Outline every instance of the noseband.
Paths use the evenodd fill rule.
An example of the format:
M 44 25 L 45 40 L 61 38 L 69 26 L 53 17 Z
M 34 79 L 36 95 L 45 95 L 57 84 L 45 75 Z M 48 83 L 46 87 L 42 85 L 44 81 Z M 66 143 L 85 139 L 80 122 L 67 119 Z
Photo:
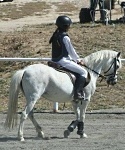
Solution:
M 103 76 L 107 77 L 108 76 L 115 77 L 117 69 L 117 58 L 115 57 L 113 62 L 107 71 L 104 72 L 105 75 Z M 113 65 L 114 63 L 114 72 L 110 74 L 105 74 L 109 72 Z

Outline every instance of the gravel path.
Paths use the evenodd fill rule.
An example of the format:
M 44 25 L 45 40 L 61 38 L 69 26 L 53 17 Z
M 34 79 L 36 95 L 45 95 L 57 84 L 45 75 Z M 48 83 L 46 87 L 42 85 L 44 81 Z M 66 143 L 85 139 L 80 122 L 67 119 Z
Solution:
M 120 113 L 116 111 L 112 114 L 111 111 L 105 112 L 101 111 L 99 112 L 87 113 L 86 116 L 85 128 L 85 132 L 88 136 L 88 138 L 84 139 L 80 139 L 78 135 L 76 133 L 77 129 L 72 133 L 68 139 L 63 138 L 63 132 L 74 118 L 75 116 L 71 113 L 59 113 L 55 114 L 51 113 L 35 113 L 35 117 L 41 126 L 43 126 L 43 130 L 46 136 L 51 138 L 48 140 L 37 139 L 36 134 L 34 127 L 28 118 L 25 122 L 24 131 L 25 142 L 19 142 L 17 139 L 17 128 L 9 132 L 4 130 L 3 127 L 4 122 L 6 115 L 4 114 L 0 114 L 0 150 L 23 150 L 21 149 L 30 150 L 84 150 L 82 149 L 89 150 L 124 150 L 125 148 L 125 139 L 124 141 L 125 133 L 125 112 L 120 112 Z
M 20 5 L 31 2 L 35 2 L 39 1 L 40 2 L 44 1 L 49 4 L 51 4 L 51 8 L 49 9 L 47 13 L 43 12 L 44 15 L 40 16 L 29 16 L 18 19 L 5 21 L 0 20 L 0 31 L 7 31 L 5 32 L 17 30 L 22 30 L 23 27 L 29 25 L 33 25 L 49 23 L 54 23 L 56 17 L 62 14 L 63 16 L 64 14 L 67 15 L 67 13 L 70 18 L 71 16 L 72 21 L 75 22 L 79 22 L 79 13 L 81 8 L 85 7 L 89 7 L 90 5 L 90 1 L 88 0 L 12 0 L 14 1 L 8 4 L 16 5 L 18 7 Z M 54 5 L 58 3 L 62 3 L 64 2 L 71 2 L 78 7 L 78 10 L 74 10 L 73 12 L 57 12 L 56 9 L 57 6 Z M 116 10 L 112 10 L 112 19 L 120 18 L 119 17 L 123 14 L 117 15 L 116 16 L 118 8 L 120 12 L 120 5 L 116 5 Z M 6 5 L 9 3 L 0 3 L 0 5 Z M 99 14 L 99 12 L 97 15 L 98 18 Z
M 82 1 L 84 0 L 13 0 L 13 2 L 9 3 L 1 3 L 0 5 L 5 5 L 10 4 L 18 6 L 26 3 L 33 2 L 41 2 L 45 1 L 46 3 L 51 4 L 51 8 L 50 8 L 48 13 L 43 12 L 44 15 L 40 16 L 29 16 L 18 19 L 13 20 L 3 21 L 1 19 L 0 24 L 0 31 L 7 31 L 22 30 L 23 27 L 29 25 L 33 25 L 49 23 L 53 23 L 55 22 L 55 18 L 58 18 L 56 17 L 62 14 L 64 14 L 64 12 L 55 12 L 56 8 L 55 4 L 58 3 L 62 3 L 67 1 L 69 2 L 73 2 L 79 9 L 80 10 L 82 6 L 87 7 L 89 6 L 89 1 L 87 0 Z M 78 22 L 79 20 L 79 11 L 75 11 L 72 13 L 68 14 L 72 19 L 74 22 Z

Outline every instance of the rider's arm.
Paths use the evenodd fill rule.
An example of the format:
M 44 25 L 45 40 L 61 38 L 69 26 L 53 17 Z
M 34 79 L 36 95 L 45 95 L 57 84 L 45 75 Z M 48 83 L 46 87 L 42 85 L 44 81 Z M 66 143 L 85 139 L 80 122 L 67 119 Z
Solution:
M 76 61 L 80 59 L 78 55 L 73 47 L 73 45 L 72 45 L 69 37 L 67 36 L 66 35 L 63 39 L 63 43 L 64 43 L 69 55 L 70 59 L 76 62 L 78 62 Z

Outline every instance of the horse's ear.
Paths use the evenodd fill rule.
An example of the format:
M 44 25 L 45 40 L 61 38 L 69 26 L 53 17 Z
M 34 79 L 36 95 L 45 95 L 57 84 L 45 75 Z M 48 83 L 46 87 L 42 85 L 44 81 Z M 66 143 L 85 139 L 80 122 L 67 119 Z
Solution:
M 120 57 L 121 53 L 122 52 L 118 52 L 117 57 L 117 58 Z

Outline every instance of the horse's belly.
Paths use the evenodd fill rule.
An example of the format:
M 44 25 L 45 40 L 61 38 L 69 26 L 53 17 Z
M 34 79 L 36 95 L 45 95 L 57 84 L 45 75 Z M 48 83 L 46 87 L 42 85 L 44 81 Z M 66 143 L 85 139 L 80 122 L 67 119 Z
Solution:
M 70 82 L 70 84 L 65 84 L 67 83 L 63 84 L 58 84 L 58 86 L 52 85 L 48 87 L 46 91 L 43 95 L 44 97 L 52 101 L 63 102 L 69 101 L 73 99 L 73 86 Z

